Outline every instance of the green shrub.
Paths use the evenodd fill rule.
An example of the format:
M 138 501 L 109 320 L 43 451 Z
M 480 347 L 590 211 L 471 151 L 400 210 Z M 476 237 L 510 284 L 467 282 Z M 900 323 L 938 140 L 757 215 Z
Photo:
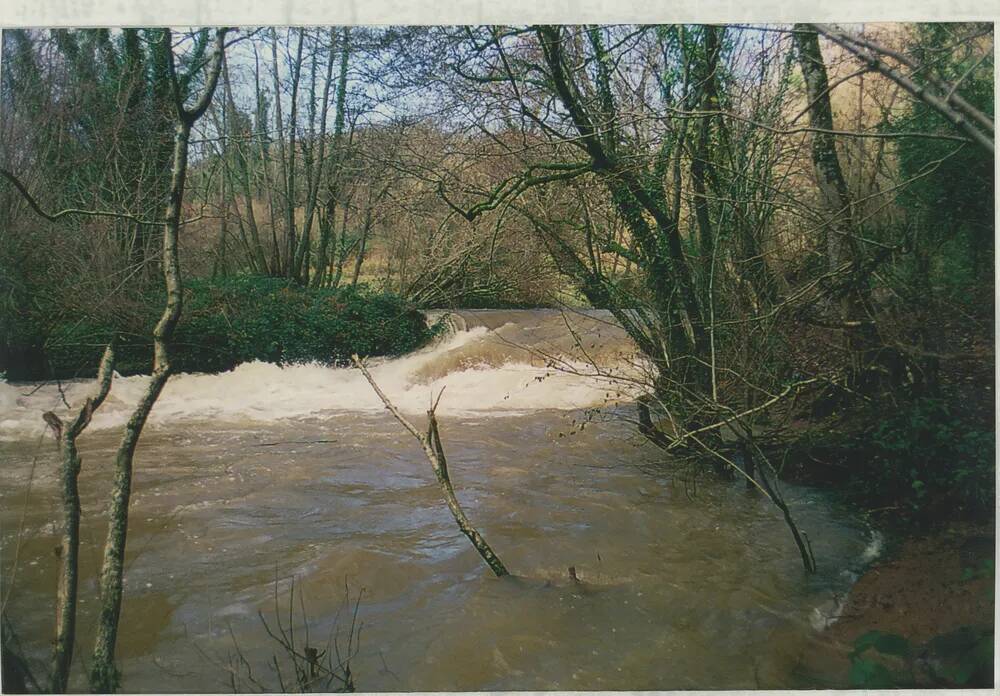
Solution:
M 853 649 L 849 656 L 851 661 L 850 678 L 851 687 L 862 689 L 886 689 L 913 683 L 912 669 L 908 663 L 913 651 L 910 642 L 899 635 L 873 630 L 862 635 L 854 641 Z M 878 659 L 877 655 L 881 655 L 894 657 L 905 663 L 906 668 L 900 669 L 897 663 L 895 671 Z
M 852 689 L 883 689 L 907 687 L 958 687 L 981 688 L 991 686 L 993 679 L 994 633 L 992 626 L 962 626 L 955 630 L 936 636 L 922 646 L 915 645 L 905 637 L 876 630 L 869 631 L 856 639 L 849 657 L 851 662 L 849 677 Z
M 257 360 L 286 364 L 314 361 L 333 365 L 346 363 L 354 352 L 363 355 L 396 355 L 411 351 L 426 342 L 432 334 L 421 313 L 393 294 L 371 292 L 366 288 L 313 289 L 301 287 L 285 280 L 252 276 L 239 276 L 218 280 L 190 280 L 185 287 L 184 312 L 173 337 L 171 359 L 175 372 L 216 372 L 228 370 L 243 362 Z M 113 326 L 111 321 L 85 321 L 62 322 L 53 333 L 46 352 L 53 374 L 63 377 L 93 373 L 104 346 L 116 330 L 121 336 L 116 369 L 123 374 L 150 372 L 152 364 L 151 332 L 162 308 L 162 296 L 148 299 L 149 312 L 142 327 Z
M 977 429 L 954 415 L 946 402 L 940 399 L 922 398 L 914 401 L 870 427 L 856 444 L 858 451 L 867 455 L 863 457 L 865 470 L 858 478 L 859 485 L 867 486 L 869 495 L 899 504 L 905 514 L 920 516 L 947 508 L 952 512 L 979 514 L 992 510 L 995 497 L 994 461 L 995 433 Z

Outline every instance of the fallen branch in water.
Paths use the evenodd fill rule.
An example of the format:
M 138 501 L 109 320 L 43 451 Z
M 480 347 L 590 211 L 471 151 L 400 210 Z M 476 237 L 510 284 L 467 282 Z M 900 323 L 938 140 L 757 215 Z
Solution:
M 446 502 L 460 529 L 469 539 L 478 552 L 497 577 L 508 575 L 508 571 L 502 562 L 479 532 L 474 528 L 462 509 L 456 496 L 448 473 L 447 464 L 440 437 L 435 413 L 441 394 L 428 411 L 428 430 L 426 434 L 422 433 L 405 418 L 379 387 L 362 361 L 357 355 L 353 355 L 352 359 L 389 411 L 420 443 L 437 478 Z

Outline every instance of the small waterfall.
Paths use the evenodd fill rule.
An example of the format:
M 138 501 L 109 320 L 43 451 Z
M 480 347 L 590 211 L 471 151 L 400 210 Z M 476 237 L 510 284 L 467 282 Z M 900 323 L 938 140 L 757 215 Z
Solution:
M 633 398 L 637 390 L 631 379 L 639 368 L 634 348 L 607 312 L 543 310 L 470 310 L 427 313 L 431 323 L 444 319 L 450 329 L 429 346 L 404 356 L 371 360 L 373 375 L 397 406 L 410 413 L 423 413 L 431 395 L 447 389 L 441 404 L 441 414 L 507 415 L 547 409 L 566 410 L 596 407 Z M 261 422 L 347 411 L 382 412 L 383 406 L 357 370 L 314 363 L 282 366 L 252 361 L 220 374 L 178 374 L 170 379 L 150 417 L 153 424 L 184 420 L 221 420 L 229 422 Z M 94 387 L 91 380 L 63 383 L 63 395 L 56 384 L 0 384 L 0 440 L 18 440 L 37 436 L 44 426 L 40 415 L 46 411 L 67 412 L 62 396 L 72 405 L 81 403 Z M 110 396 L 94 418 L 91 430 L 122 426 L 144 390 L 148 377 L 141 376 L 115 377 Z

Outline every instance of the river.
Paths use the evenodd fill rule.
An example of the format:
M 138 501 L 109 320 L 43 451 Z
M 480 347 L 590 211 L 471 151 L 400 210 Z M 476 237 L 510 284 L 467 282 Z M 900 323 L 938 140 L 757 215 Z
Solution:
M 119 652 L 125 692 L 229 691 L 233 655 L 242 653 L 262 686 L 280 688 L 270 659 L 283 653 L 264 628 L 288 617 L 292 577 L 295 640 L 323 649 L 334 635 L 346 652 L 354 602 L 358 600 L 352 671 L 358 690 L 719 689 L 846 686 L 820 683 L 800 666 L 804 655 L 817 645 L 859 569 L 876 551 L 878 539 L 852 514 L 815 489 L 785 486 L 786 499 L 814 547 L 820 572 L 808 577 L 777 509 L 741 484 L 697 475 L 636 437 L 630 384 L 643 370 L 620 329 L 605 314 L 528 310 L 463 312 L 448 318 L 452 330 L 430 348 L 396 359 L 371 362 L 374 377 L 393 400 L 420 424 L 430 399 L 445 388 L 438 413 L 453 482 L 460 502 L 514 575 L 496 580 L 455 525 L 418 444 L 387 412 L 356 369 L 250 363 L 220 375 L 178 375 L 170 380 L 154 410 L 137 452 Z M 6 611 L 26 653 L 37 661 L 47 656 L 54 616 L 58 495 L 55 445 L 42 429 L 41 411 L 65 409 L 56 386 L 0 384 L 0 513 L 4 594 L 14 584 Z M 84 688 L 82 663 L 89 651 L 110 468 L 121 427 L 147 378 L 116 377 L 109 397 L 80 441 L 82 459 L 81 621 L 73 686 Z M 80 402 L 91 385 L 84 381 L 63 385 L 68 402 Z

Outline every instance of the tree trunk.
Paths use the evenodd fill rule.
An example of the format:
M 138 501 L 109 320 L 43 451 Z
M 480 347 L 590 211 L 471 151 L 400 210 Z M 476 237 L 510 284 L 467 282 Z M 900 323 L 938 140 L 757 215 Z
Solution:
M 329 95 L 335 53 L 331 50 L 328 57 L 321 101 L 318 145 L 316 145 L 314 128 L 310 128 L 312 136 L 308 151 L 310 156 L 306 166 L 307 182 L 307 195 L 300 253 L 296 263 L 302 284 L 309 285 L 311 233 L 316 210 L 320 183 L 325 166 L 326 150 L 326 131 L 329 101 Z M 311 96 L 315 91 L 315 59 L 313 65 L 313 77 L 311 81 Z M 334 29 L 330 28 L 330 43 L 333 44 Z M 314 159 L 312 154 L 314 149 L 319 150 Z M 314 115 L 311 111 L 310 121 L 312 125 Z
M 330 282 L 330 286 L 335 288 L 339 287 L 343 274 L 344 265 L 347 258 L 354 246 L 353 242 L 350 246 L 347 241 L 347 228 L 349 208 L 346 204 L 343 207 L 342 221 L 337 252 L 337 256 L 334 274 Z
M 618 161 L 613 150 L 598 135 L 598 130 L 578 97 L 581 88 L 574 85 L 563 56 L 561 28 L 543 26 L 536 30 L 556 94 L 568 113 L 579 136 L 579 144 L 589 155 L 592 169 L 607 185 L 612 200 L 628 226 L 649 265 L 645 278 L 651 293 L 664 330 L 670 333 L 675 348 L 681 348 L 681 331 L 686 336 L 687 352 L 696 358 L 693 367 L 698 384 L 708 384 L 708 372 L 700 366 L 708 363 L 709 343 L 691 269 L 685 257 L 676 217 L 667 210 L 662 191 L 645 182 L 632 166 Z M 676 321 L 671 305 L 675 290 L 679 291 L 681 315 Z M 646 216 L 652 217 L 656 228 L 650 226 Z
M 833 131 L 833 121 L 827 73 L 816 33 L 809 30 L 807 25 L 800 24 L 795 27 L 794 39 L 798 50 L 799 61 L 806 87 L 806 97 L 810 104 L 809 112 L 810 124 L 817 131 L 812 134 L 812 157 L 814 170 L 824 207 L 830 217 L 826 229 L 826 251 L 828 268 L 834 270 L 842 264 L 844 242 L 850 237 L 852 224 L 850 197 L 836 150 L 834 136 L 826 131 Z
M 296 57 L 292 66 L 290 104 L 288 135 L 289 142 L 287 172 L 285 182 L 286 245 L 287 249 L 286 276 L 292 279 L 297 277 L 298 246 L 299 242 L 295 214 L 297 203 L 296 174 L 296 150 L 297 138 L 298 90 L 301 72 L 304 28 L 299 28 Z M 277 88 L 277 69 L 275 73 L 276 89 L 276 103 L 281 100 Z
M 322 287 L 328 278 L 330 261 L 329 256 L 330 241 L 335 229 L 335 218 L 343 153 L 341 149 L 346 113 L 346 84 L 350 45 L 349 27 L 344 27 L 342 35 L 341 60 L 339 72 L 332 153 L 334 159 L 333 170 L 330 174 L 330 181 L 327 188 L 326 199 L 324 206 L 325 224 L 321 224 L 319 244 L 317 254 L 317 270 L 313 278 L 313 287 Z
M 78 578 L 79 544 L 79 531 L 81 511 L 78 481 L 81 468 L 81 460 L 78 454 L 76 440 L 90 422 L 92 415 L 99 407 L 109 392 L 113 375 L 114 347 L 112 343 L 106 349 L 100 364 L 97 379 L 98 388 L 96 393 L 88 398 L 74 419 L 66 425 L 52 412 L 45 413 L 43 417 L 55 433 L 60 450 L 63 517 L 63 528 L 58 552 L 60 563 L 56 608 L 56 627 L 51 666 L 50 692 L 63 693 L 67 689 L 75 642 Z
M 170 193 L 163 236 L 163 272 L 167 299 L 163 312 L 153 332 L 154 352 L 154 368 L 149 384 L 127 423 L 116 457 L 109 517 L 109 526 L 99 579 L 100 593 L 100 608 L 91 666 L 90 683 L 92 691 L 110 693 L 119 687 L 119 675 L 114 663 L 114 656 L 122 601 L 124 561 L 127 538 L 129 507 L 132 485 L 134 452 L 147 418 L 170 374 L 169 349 L 171 338 L 181 314 L 183 299 L 181 273 L 178 255 L 178 240 L 187 170 L 188 151 L 191 129 L 207 108 L 213 96 L 221 70 L 226 29 L 216 31 L 214 53 L 204 89 L 195 107 L 189 110 L 184 106 L 175 71 L 170 30 L 165 30 L 160 49 L 165 52 L 171 77 L 175 108 L 175 139 Z
M 370 206 L 366 213 L 365 222 L 362 230 L 362 234 L 359 241 L 354 270 L 351 285 L 357 287 L 362 265 L 364 261 L 367 242 L 372 222 L 372 217 L 373 213 Z
M 251 247 L 250 258 L 251 267 L 258 273 L 269 274 L 269 267 L 265 251 L 261 242 L 259 231 L 253 207 L 252 180 L 249 164 L 241 143 L 237 142 L 236 149 L 237 172 L 236 177 L 241 188 L 247 212 L 246 217 L 250 235 L 250 243 Z M 224 59 L 223 64 L 223 84 L 226 102 L 225 109 L 235 117 L 236 110 L 229 77 L 228 66 Z
M 811 126 L 816 130 L 812 136 L 812 155 L 814 170 L 824 207 L 829 217 L 825 228 L 828 269 L 835 271 L 848 261 L 853 267 L 840 303 L 840 317 L 845 324 L 845 342 L 849 357 L 848 384 L 853 388 L 865 389 L 866 376 L 877 345 L 877 336 L 870 315 L 866 281 L 853 277 L 862 260 L 855 236 L 853 205 L 838 156 L 832 131 L 834 126 L 830 99 L 828 78 L 816 31 L 803 24 L 796 24 L 794 36 L 801 70 L 805 81 Z
M 714 116 L 707 113 L 702 116 L 699 126 L 695 152 L 691 160 L 691 176 L 694 199 L 695 216 L 698 227 L 703 280 L 707 283 L 710 276 L 715 244 L 715 230 L 713 229 L 707 196 L 706 175 L 709 164 L 711 127 Z M 704 49 L 706 54 L 702 84 L 701 111 L 712 112 L 719 108 L 716 84 L 716 73 L 721 50 L 717 27 L 705 25 Z

